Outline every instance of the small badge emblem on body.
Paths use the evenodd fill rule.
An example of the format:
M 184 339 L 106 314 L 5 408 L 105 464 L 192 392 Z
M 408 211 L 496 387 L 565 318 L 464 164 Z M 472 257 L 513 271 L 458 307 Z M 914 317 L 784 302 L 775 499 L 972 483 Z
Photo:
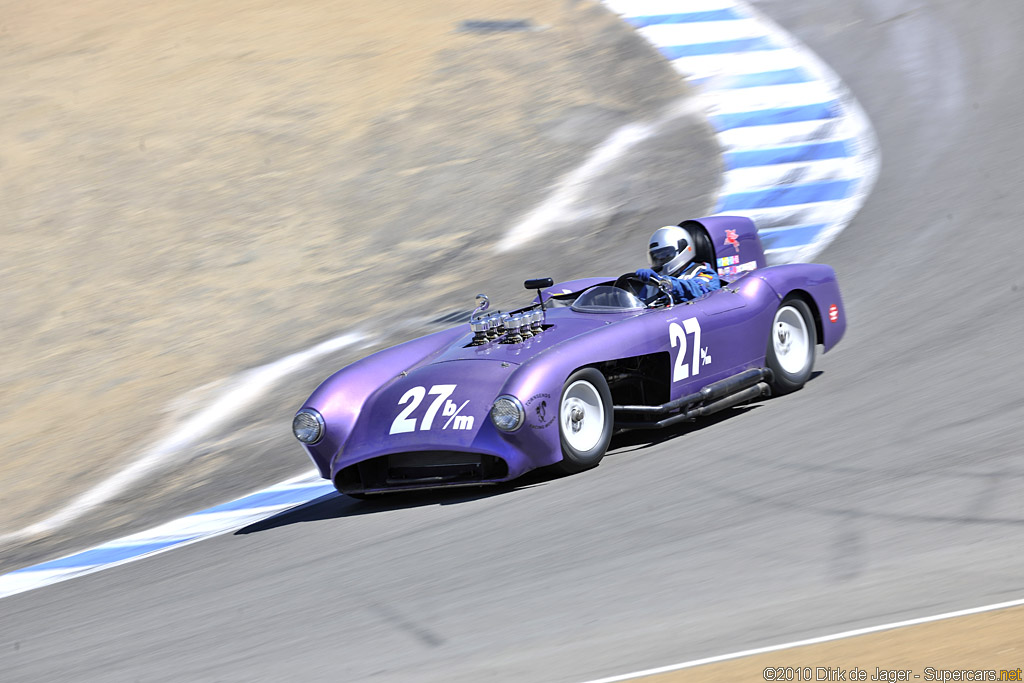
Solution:
M 536 417 L 536 424 L 529 424 L 528 426 L 533 429 L 544 429 L 554 423 L 557 412 L 555 409 L 549 410 L 547 400 L 552 398 L 551 394 L 545 393 L 540 394 L 536 394 L 526 401 L 525 406 L 527 410 L 532 409 Z

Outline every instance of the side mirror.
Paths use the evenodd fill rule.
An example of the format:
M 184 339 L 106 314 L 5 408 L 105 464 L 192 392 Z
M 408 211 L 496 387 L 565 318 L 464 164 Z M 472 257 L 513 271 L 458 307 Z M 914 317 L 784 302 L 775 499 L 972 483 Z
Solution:
M 529 279 L 524 282 L 524 288 L 530 290 L 547 288 L 553 286 L 554 283 L 552 278 L 548 277 L 549 278 L 541 278 Z

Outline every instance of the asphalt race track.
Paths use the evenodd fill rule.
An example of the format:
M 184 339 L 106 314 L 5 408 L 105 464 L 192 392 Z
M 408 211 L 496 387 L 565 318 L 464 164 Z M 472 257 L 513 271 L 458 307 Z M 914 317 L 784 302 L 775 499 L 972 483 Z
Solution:
M 670 434 L 622 438 L 599 469 L 554 481 L 533 480 L 518 489 L 416 497 L 397 504 L 364 504 L 337 496 L 254 527 L 140 562 L 6 599 L 0 613 L 3 681 L 555 680 L 573 681 L 1023 596 L 1024 468 L 1017 446 L 1024 414 L 1018 339 L 1024 334 L 1024 246 L 1016 239 L 1021 201 L 1015 182 L 1024 150 L 1024 63 L 1018 37 L 1024 33 L 1024 5 L 1011 0 L 965 3 L 877 0 L 832 3 L 771 1 L 756 4 L 830 62 L 859 98 L 878 132 L 884 162 L 874 193 L 856 220 L 820 258 L 839 271 L 850 318 L 849 334 L 835 352 L 819 359 L 820 374 L 801 392 Z

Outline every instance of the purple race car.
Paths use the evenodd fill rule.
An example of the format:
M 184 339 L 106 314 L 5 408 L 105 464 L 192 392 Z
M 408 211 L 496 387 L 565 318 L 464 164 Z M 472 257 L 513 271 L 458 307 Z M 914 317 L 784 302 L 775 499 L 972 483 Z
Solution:
M 632 272 L 616 278 L 589 278 L 552 285 L 550 278 L 525 282 L 539 294 L 530 306 L 505 314 L 487 312 L 486 296 L 468 324 L 423 337 L 371 355 L 342 369 L 322 383 L 297 413 L 292 429 L 323 476 L 341 492 L 359 497 L 380 492 L 503 482 L 545 465 L 572 474 L 598 465 L 615 430 L 654 429 L 703 416 L 770 394 L 783 394 L 800 388 L 811 375 L 817 343 L 827 352 L 840 340 L 847 326 L 834 270 L 827 265 L 797 264 L 767 267 L 755 225 L 745 217 L 720 216 L 682 222 L 694 237 L 697 260 L 716 265 L 724 286 L 694 301 L 674 305 L 666 283 L 644 284 Z

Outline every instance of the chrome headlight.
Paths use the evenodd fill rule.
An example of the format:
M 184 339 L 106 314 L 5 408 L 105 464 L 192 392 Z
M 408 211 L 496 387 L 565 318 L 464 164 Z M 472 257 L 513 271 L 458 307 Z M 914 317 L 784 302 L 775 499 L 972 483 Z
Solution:
M 293 433 L 298 440 L 305 444 L 315 444 L 323 437 L 325 430 L 325 421 L 319 412 L 310 408 L 304 408 L 297 413 L 293 420 L 292 427 Z
M 491 408 L 490 415 L 492 421 L 498 429 L 507 432 L 512 432 L 521 427 L 525 419 L 525 412 L 521 403 L 516 397 L 505 395 L 496 399 Z

